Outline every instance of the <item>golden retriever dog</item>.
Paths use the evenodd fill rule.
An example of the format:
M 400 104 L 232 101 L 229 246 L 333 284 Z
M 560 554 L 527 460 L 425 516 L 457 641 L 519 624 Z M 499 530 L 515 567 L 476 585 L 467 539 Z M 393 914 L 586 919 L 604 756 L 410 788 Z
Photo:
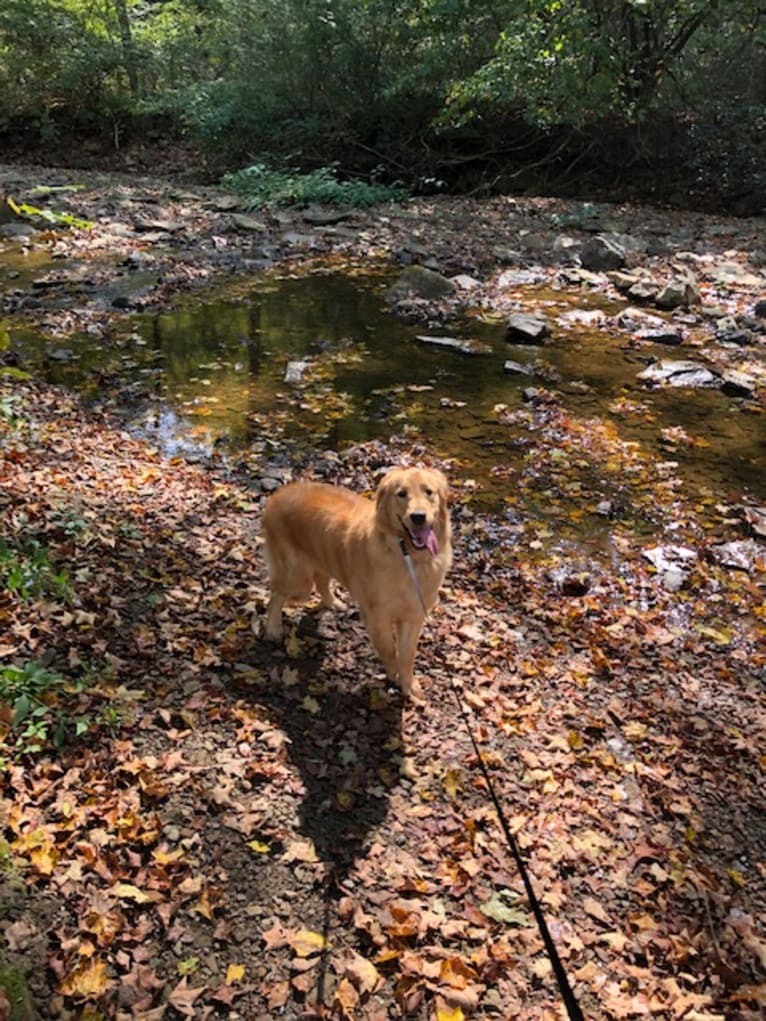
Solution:
M 266 614 L 265 636 L 274 642 L 282 639 L 282 609 L 287 600 L 306 600 L 316 587 L 324 607 L 339 608 L 331 587 L 332 578 L 342 583 L 358 606 L 372 642 L 390 680 L 397 682 L 405 696 L 422 697 L 420 686 L 412 674 L 417 644 L 427 612 L 436 604 L 439 590 L 452 559 L 447 479 L 439 470 L 410 467 L 390 470 L 381 480 L 372 501 L 345 488 L 314 482 L 292 482 L 270 496 L 262 518 L 271 595 Z M 408 558 L 417 579 L 416 587 L 408 565 Z

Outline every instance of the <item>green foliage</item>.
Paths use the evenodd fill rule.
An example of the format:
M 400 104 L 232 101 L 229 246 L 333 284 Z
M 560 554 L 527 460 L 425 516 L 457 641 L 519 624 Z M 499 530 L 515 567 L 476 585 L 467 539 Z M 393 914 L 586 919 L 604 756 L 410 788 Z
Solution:
M 223 180 L 223 185 L 243 197 L 249 208 L 256 208 L 267 204 L 303 206 L 316 203 L 322 204 L 367 207 L 383 202 L 402 201 L 408 197 L 406 190 L 400 186 L 354 180 L 338 181 L 335 168 L 323 167 L 309 173 L 285 172 L 271 169 L 262 164 L 256 164 L 242 170 L 226 175 Z
M 9 1021 L 27 1021 L 34 1016 L 31 1008 L 27 980 L 25 974 L 19 969 L 4 965 L 0 958 L 0 990 L 4 991 L 7 1000 L 9 1004 L 9 1013 L 2 1015 Z
M 60 747 L 64 742 L 70 722 L 74 723 L 75 732 L 78 736 L 88 729 L 85 721 L 70 721 L 67 715 L 59 706 L 59 699 L 66 685 L 65 679 L 58 674 L 50 671 L 37 662 L 31 661 L 20 667 L 12 665 L 0 668 L 0 708 L 7 706 L 11 712 L 10 729 L 3 743 L 17 756 L 36 755 L 50 742 L 56 747 Z
M 0 537 L 0 586 L 24 599 L 28 599 L 48 596 L 68 601 L 73 597 L 66 568 L 56 568 L 51 561 L 48 549 L 36 539 L 30 538 L 9 541 Z

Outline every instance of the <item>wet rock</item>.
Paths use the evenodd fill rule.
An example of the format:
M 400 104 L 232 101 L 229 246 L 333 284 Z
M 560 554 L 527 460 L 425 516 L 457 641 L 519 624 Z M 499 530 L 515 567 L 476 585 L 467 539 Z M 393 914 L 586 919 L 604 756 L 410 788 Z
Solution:
M 237 229 L 248 232 L 266 232 L 267 228 L 266 224 L 259 220 L 246 214 L 234 213 L 231 217 L 231 222 Z
M 753 340 L 752 334 L 741 326 L 735 317 L 726 315 L 720 318 L 716 324 L 716 338 L 720 343 L 733 344 L 737 346 L 748 346 L 752 344 Z
M 655 568 L 659 582 L 667 590 L 673 592 L 677 591 L 683 587 L 693 566 L 697 559 L 697 551 L 674 544 L 643 549 L 641 555 Z
M 513 360 L 506 360 L 504 363 L 503 370 L 505 374 L 512 375 L 533 375 L 528 366 Z
M 296 360 L 294 361 L 289 361 L 286 367 L 284 379 L 285 383 L 297 383 L 301 381 L 311 362 L 304 360 Z
M 757 300 L 754 307 L 754 315 L 759 318 L 766 318 L 766 298 Z
M 751 573 L 760 567 L 766 568 L 766 556 L 762 545 L 752 539 L 737 540 L 711 547 L 710 554 L 714 561 L 729 569 L 740 570 Z
M 637 339 L 649 342 L 674 346 L 681 345 L 683 338 L 680 328 L 659 316 L 647 312 L 639 308 L 629 307 L 620 314 L 617 321 L 622 328 L 630 331 Z
M 761 507 L 757 506 L 746 506 L 742 508 L 742 513 L 746 526 L 752 533 L 761 538 L 766 538 L 766 506 Z
M 674 277 L 657 295 L 654 301 L 659 309 L 670 310 L 681 307 L 687 308 L 693 305 L 701 303 L 701 295 L 695 279 L 691 275 Z
M 387 300 L 394 302 L 413 295 L 430 300 L 435 300 L 453 294 L 455 290 L 455 286 L 453 282 L 441 274 L 420 265 L 412 265 L 405 268 L 399 277 L 387 292 Z
M 618 270 L 626 264 L 626 252 L 623 246 L 609 235 L 599 234 L 587 240 L 583 246 L 580 255 L 581 264 L 586 270 L 597 271 Z
M 729 396 L 740 397 L 751 397 L 754 393 L 757 385 L 755 379 L 744 372 L 732 369 L 724 371 L 721 384 L 721 390 Z
M 491 354 L 493 349 L 489 344 L 469 338 L 459 338 L 444 336 L 417 335 L 417 339 L 420 343 L 445 349 L 452 350 L 465 355 L 482 355 Z
M 638 374 L 638 378 L 647 382 L 659 384 L 666 384 L 671 386 L 696 388 L 713 386 L 718 384 L 719 378 L 716 374 L 698 363 L 688 360 L 661 360 L 649 366 Z
M 506 340 L 517 343 L 538 345 L 543 344 L 545 340 L 551 333 L 551 326 L 544 317 L 523 313 L 514 313 L 509 318 L 506 330 Z
M 542 387 L 527 387 L 522 392 L 522 398 L 524 402 L 534 406 L 543 405 L 550 405 L 557 404 L 559 400 L 558 395 L 553 392 Z

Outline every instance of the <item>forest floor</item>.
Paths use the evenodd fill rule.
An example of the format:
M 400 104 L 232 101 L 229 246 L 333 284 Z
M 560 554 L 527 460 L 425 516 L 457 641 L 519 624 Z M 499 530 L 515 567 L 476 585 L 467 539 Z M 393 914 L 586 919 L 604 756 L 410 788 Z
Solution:
M 258 634 L 267 589 L 258 529 L 263 500 L 244 475 L 167 459 L 64 391 L 12 374 L 0 380 L 0 733 L 4 741 L 0 791 L 0 1019 L 202 1018 L 519 1019 L 553 1021 L 564 1016 L 551 967 L 492 806 L 458 699 L 523 853 L 581 1008 L 588 1019 L 656 1018 L 662 1021 L 755 1021 L 766 1006 L 766 632 L 762 509 L 718 493 L 700 501 L 679 492 L 667 459 L 624 442 L 602 422 L 580 419 L 545 401 L 518 410 L 530 438 L 522 462 L 508 467 L 509 510 L 502 518 L 476 512 L 464 472 L 401 440 L 365 444 L 305 463 L 302 472 L 369 493 L 384 466 L 426 458 L 448 471 L 453 491 L 456 561 L 418 652 L 426 702 L 412 705 L 387 686 L 356 614 L 293 609 L 284 649 L 271 648 Z M 93 178 L 76 202 L 82 215 L 101 215 L 95 233 L 53 230 L 40 238 L 54 253 L 80 250 L 106 278 L 123 259 L 162 271 L 135 304 L 165 302 L 175 293 L 259 262 L 391 253 L 426 237 L 443 271 L 482 273 L 505 236 L 524 245 L 543 216 L 576 211 L 553 200 L 435 200 L 298 230 L 284 218 L 235 227 L 214 191 L 195 198 L 168 185 Z M 568 518 L 583 511 L 575 471 L 586 472 L 595 493 L 619 490 L 643 522 L 613 507 L 609 560 L 596 564 L 562 550 L 555 517 L 533 511 L 545 499 Z M 757 224 L 636 209 L 600 212 L 667 237 L 703 237 L 715 257 L 738 262 L 757 246 Z M 54 334 L 109 325 L 120 309 L 93 302 L 35 305 L 22 287 L 3 308 Z M 644 554 L 650 546 L 664 551 L 680 584 L 664 585 Z M 0 191 L 18 193 L 11 183 L 37 172 L 2 167 Z

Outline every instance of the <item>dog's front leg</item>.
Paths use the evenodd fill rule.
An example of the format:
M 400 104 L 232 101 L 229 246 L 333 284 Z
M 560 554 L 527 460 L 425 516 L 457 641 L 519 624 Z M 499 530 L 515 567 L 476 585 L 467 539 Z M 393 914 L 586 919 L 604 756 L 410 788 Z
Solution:
M 373 613 L 362 613 L 373 646 L 386 671 L 389 680 L 398 682 L 398 665 L 396 647 L 393 630 L 390 621 L 379 619 Z
M 418 642 L 423 625 L 424 617 L 412 618 L 399 622 L 397 632 L 397 660 L 398 682 L 403 693 L 418 700 L 422 698 L 422 689 L 419 683 L 413 676 L 414 662 Z

